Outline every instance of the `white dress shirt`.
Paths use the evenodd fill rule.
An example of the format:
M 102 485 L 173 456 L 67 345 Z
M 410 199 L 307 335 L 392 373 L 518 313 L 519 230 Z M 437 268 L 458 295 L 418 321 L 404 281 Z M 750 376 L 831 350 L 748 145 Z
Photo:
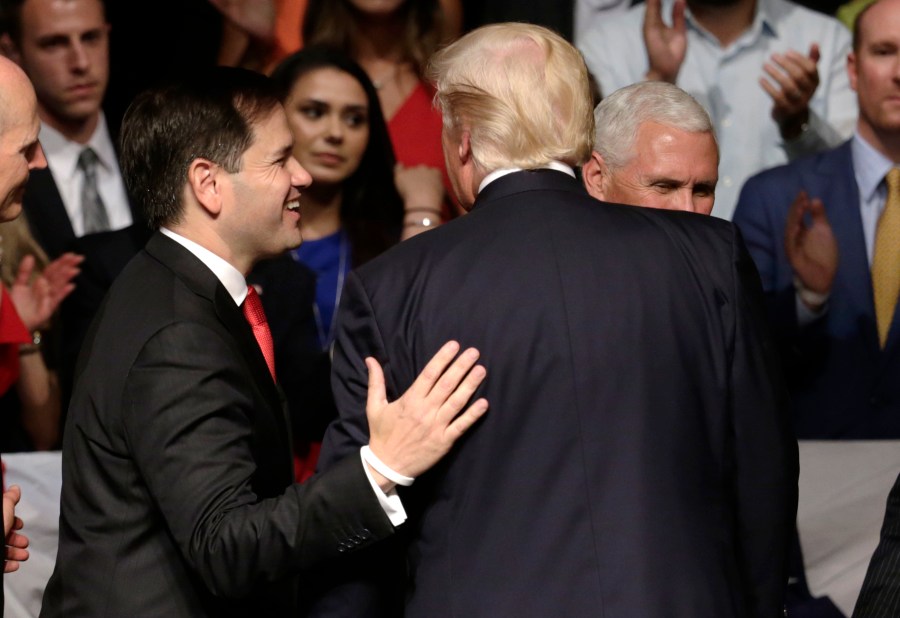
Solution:
M 85 176 L 78 166 L 78 160 L 82 150 L 86 147 L 92 148 L 99 158 L 96 172 L 98 192 L 106 210 L 111 230 L 121 229 L 130 226 L 133 221 L 127 193 L 118 164 L 117 156 L 102 113 L 95 131 L 86 144 L 82 144 L 69 140 L 56 130 L 42 122 L 39 138 L 48 163 L 49 170 L 56 185 L 67 213 L 76 237 L 84 236 L 84 225 L 81 201 L 81 191 Z

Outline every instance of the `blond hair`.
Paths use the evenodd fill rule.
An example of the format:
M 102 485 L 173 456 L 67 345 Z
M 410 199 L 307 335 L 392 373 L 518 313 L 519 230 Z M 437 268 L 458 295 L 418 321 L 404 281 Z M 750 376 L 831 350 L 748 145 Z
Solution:
M 486 26 L 475 30 L 435 54 L 428 68 L 429 78 L 435 83 L 437 100 L 442 110 L 445 128 L 451 130 L 462 128 L 468 131 L 473 159 L 484 172 L 513 167 L 527 169 L 542 167 L 554 159 L 574 166 L 582 164 L 590 156 L 593 131 L 593 117 L 587 69 L 579 52 L 560 36 L 543 27 L 521 23 L 506 23 Z

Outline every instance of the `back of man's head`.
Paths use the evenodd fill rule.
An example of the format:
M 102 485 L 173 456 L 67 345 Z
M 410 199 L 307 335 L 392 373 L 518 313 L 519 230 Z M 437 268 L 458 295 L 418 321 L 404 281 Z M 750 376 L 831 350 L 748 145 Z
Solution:
M 592 131 L 591 101 L 587 71 L 578 51 L 558 35 L 543 27 L 520 23 L 507 23 L 486 26 L 473 31 L 437 53 L 430 63 L 429 76 L 435 83 L 444 118 L 445 130 L 468 130 L 474 163 L 485 172 L 512 167 L 530 169 L 543 166 L 553 159 L 578 166 L 589 157 Z
M 622 167 L 637 153 L 633 152 L 633 144 L 639 128 L 644 122 L 653 122 L 691 133 L 711 133 L 714 137 L 714 128 L 706 111 L 692 96 L 676 86 L 666 82 L 656 81 L 645 81 L 619 89 L 602 100 L 594 110 L 595 131 L 593 149 L 601 154 L 607 166 L 613 169 Z
M 260 74 L 240 69 L 218 67 L 185 82 L 145 92 L 137 97 L 125 114 L 120 137 L 120 162 L 124 179 L 131 195 L 135 196 L 152 228 L 179 223 L 183 214 L 182 194 L 187 182 L 187 171 L 192 161 L 199 158 L 208 160 L 220 166 L 230 173 L 240 172 L 242 155 L 253 142 L 253 125 L 266 118 L 281 104 L 271 79 Z

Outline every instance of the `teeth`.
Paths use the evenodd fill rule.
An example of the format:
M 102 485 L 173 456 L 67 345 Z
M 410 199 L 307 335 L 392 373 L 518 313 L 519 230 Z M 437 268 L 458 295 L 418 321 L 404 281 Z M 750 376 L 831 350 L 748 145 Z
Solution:
M 300 206 L 299 200 L 294 200 L 292 201 L 287 203 L 285 207 L 289 210 L 294 211 L 299 210 Z

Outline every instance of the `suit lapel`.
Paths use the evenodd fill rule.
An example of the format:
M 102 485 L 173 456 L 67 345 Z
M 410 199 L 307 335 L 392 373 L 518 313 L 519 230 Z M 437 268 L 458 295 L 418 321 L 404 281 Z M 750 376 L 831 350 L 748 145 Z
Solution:
M 23 205 L 30 227 L 38 242 L 49 253 L 51 260 L 61 254 L 75 238 L 75 234 L 59 193 L 49 169 L 32 170 L 26 189 Z
M 250 326 L 245 319 L 241 310 L 215 275 L 197 258 L 181 245 L 157 232 L 148 242 L 146 246 L 147 252 L 166 265 L 193 291 L 211 302 L 217 317 L 227 331 L 234 338 L 241 356 L 248 364 L 252 376 L 272 411 L 283 425 L 286 446 L 290 449 L 289 426 L 281 395 L 269 372 L 267 365 Z

